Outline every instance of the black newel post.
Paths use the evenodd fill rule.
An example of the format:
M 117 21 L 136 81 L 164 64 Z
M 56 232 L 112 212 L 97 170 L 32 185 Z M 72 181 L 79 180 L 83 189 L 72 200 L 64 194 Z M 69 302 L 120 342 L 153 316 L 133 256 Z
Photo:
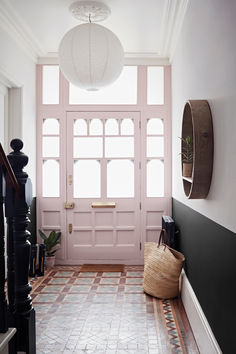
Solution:
M 8 330 L 7 319 L 7 304 L 5 290 L 5 245 L 4 228 L 4 224 L 3 205 L 4 201 L 3 180 L 3 174 L 2 167 L 0 164 L 0 333 L 4 333 Z
M 20 151 L 23 146 L 22 140 L 17 139 L 11 140 L 11 147 L 14 151 L 9 154 L 8 158 L 20 187 L 17 193 L 12 188 L 7 189 L 6 196 L 6 212 L 8 227 L 8 288 L 10 321 L 12 326 L 17 327 L 16 338 L 17 351 L 21 351 L 32 354 L 36 354 L 35 329 L 35 312 L 32 306 L 32 301 L 30 295 L 31 287 L 28 281 L 30 253 L 30 244 L 27 239 L 30 234 L 26 229 L 29 223 L 28 217 L 30 200 L 32 196 L 28 195 L 31 191 L 31 184 L 27 174 L 23 169 L 28 164 L 28 157 Z

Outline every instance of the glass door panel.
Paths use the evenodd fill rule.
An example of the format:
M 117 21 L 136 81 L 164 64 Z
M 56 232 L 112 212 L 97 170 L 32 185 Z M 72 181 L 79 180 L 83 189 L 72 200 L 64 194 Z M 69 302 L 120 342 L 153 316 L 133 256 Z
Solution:
M 118 135 L 118 122 L 117 120 L 113 118 L 110 118 L 106 120 L 105 125 L 105 135 Z
M 43 120 L 43 135 L 59 135 L 59 120 L 55 118 L 48 118 Z
M 116 159 L 118 160 L 112 160 L 108 161 L 107 168 L 107 198 L 134 198 L 134 161 L 130 160 L 122 160 Z
M 162 137 L 155 137 L 151 136 L 153 137 L 147 137 L 147 157 L 163 157 L 164 155 L 164 138 Z
M 87 124 L 86 120 L 82 119 L 76 119 L 75 121 L 74 119 L 73 130 L 74 135 L 83 135 L 81 136 L 87 135 Z
M 122 120 L 121 125 L 121 135 L 134 135 L 134 124 L 133 120 L 129 118 L 126 118 Z
M 42 156 L 45 157 L 59 157 L 59 137 L 43 137 L 43 141 L 42 143 L 43 149 Z
M 51 159 L 43 162 L 42 181 L 43 192 L 42 190 L 43 197 L 59 197 L 59 189 L 60 191 L 59 184 L 60 180 L 59 177 L 59 162 L 56 160 Z
M 90 135 L 102 135 L 103 133 L 103 125 L 102 120 L 98 119 L 95 118 L 90 121 L 90 127 L 89 129 Z
M 134 138 L 132 137 L 106 137 L 105 140 L 105 157 L 110 158 L 115 157 L 119 158 L 120 157 L 134 157 Z
M 87 157 L 95 158 L 102 157 L 103 151 L 103 143 L 102 138 L 88 137 L 74 137 L 73 142 L 74 142 L 73 151 L 73 156 L 77 158 L 89 158 Z
M 163 197 L 164 195 L 164 165 L 163 161 L 159 160 L 155 159 L 157 160 L 151 160 L 147 162 L 147 197 Z
M 163 119 L 157 118 L 152 118 L 147 120 L 147 134 L 150 135 L 162 135 L 164 134 L 164 130 Z
M 73 170 L 74 178 L 73 188 L 74 188 L 73 192 L 74 198 L 101 198 L 101 174 L 100 161 L 96 160 L 74 160 L 74 166 Z

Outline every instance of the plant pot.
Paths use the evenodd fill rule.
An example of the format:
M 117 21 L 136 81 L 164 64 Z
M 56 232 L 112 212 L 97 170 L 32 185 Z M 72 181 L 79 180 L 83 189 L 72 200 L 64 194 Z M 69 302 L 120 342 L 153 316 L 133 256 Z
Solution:
M 55 256 L 46 256 L 45 259 L 45 264 L 47 268 L 51 268 L 54 267 L 55 263 Z
M 191 163 L 183 163 L 183 177 L 192 177 L 192 172 L 193 164 Z

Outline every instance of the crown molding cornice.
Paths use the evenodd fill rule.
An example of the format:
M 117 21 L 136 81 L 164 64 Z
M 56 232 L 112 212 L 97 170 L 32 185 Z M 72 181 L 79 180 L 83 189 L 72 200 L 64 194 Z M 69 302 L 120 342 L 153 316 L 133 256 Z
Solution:
M 170 63 L 169 58 L 162 58 L 143 56 L 134 56 L 130 57 L 125 54 L 124 63 L 126 65 L 165 65 L 163 66 L 170 65 Z M 59 63 L 57 53 L 49 53 L 51 54 L 50 56 L 42 57 L 38 58 L 37 64 L 44 65 L 58 65 Z
M 35 62 L 37 62 L 39 56 L 46 56 L 46 51 L 42 48 L 37 39 L 32 35 L 32 31 L 28 28 L 24 22 L 15 11 L 7 0 L 0 0 L 0 25 L 17 43 L 20 48 L 23 49 L 26 54 Z
M 162 65 L 168 65 L 171 61 L 178 39 L 184 19 L 189 0 L 165 0 L 165 7 L 163 13 L 160 35 L 161 42 L 160 45 L 160 51 L 157 53 L 125 53 L 126 62 L 135 64 L 138 63 L 148 64 L 151 62 Z M 0 0 L 0 25 L 17 43 L 19 47 L 23 49 L 26 54 L 36 63 L 40 63 L 42 59 L 45 63 L 45 60 L 51 61 L 57 57 L 57 53 L 48 53 L 41 45 L 35 36 L 33 36 L 32 32 L 27 26 L 7 0 Z
M 188 6 L 189 0 L 165 0 L 165 7 L 163 13 L 162 21 L 160 39 L 161 37 L 160 54 L 161 56 L 170 58 L 170 63 L 173 56 L 174 52 L 180 33 L 186 12 Z

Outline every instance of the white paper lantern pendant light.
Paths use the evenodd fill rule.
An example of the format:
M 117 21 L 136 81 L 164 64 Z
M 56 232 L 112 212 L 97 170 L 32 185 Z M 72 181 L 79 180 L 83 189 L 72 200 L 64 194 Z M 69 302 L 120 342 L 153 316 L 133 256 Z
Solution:
M 89 22 L 76 26 L 65 34 L 59 46 L 59 65 L 62 72 L 68 81 L 79 87 L 90 91 L 94 91 L 113 83 L 119 76 L 123 68 L 124 60 L 124 52 L 121 43 L 115 34 L 106 28 L 92 22 L 97 22 L 102 21 L 108 17 L 110 13 L 110 9 L 104 4 L 94 1 L 77 1 L 70 6 L 70 10 L 74 17 L 80 20 Z

